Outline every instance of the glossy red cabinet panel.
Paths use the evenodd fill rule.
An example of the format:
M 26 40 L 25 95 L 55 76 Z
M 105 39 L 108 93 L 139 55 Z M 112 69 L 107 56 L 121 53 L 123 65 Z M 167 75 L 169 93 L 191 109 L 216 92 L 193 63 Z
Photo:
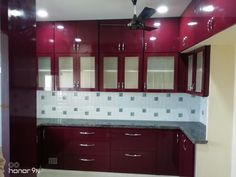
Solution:
M 155 27 L 158 29 L 151 31 L 145 31 L 144 34 L 144 52 L 152 52 L 150 53 L 159 52 L 178 52 L 178 48 L 179 38 L 178 40 L 179 34 L 179 18 L 166 18 L 164 19 L 153 19 L 146 21 L 146 25 Z
M 138 173 L 149 174 L 155 174 L 155 162 L 156 164 L 155 152 L 150 151 L 134 151 L 124 150 L 122 151 L 111 151 L 111 171 L 116 172 Z
M 195 151 L 195 147 L 187 137 L 181 132 L 179 132 L 179 167 L 179 176 L 182 177 L 194 177 L 194 171 L 195 161 L 195 157 L 194 153 Z
M 76 53 L 76 46 L 75 41 L 77 29 L 76 23 L 74 22 L 56 22 L 55 25 L 55 53 Z
M 178 158 L 178 134 L 178 130 L 157 130 L 157 150 L 156 148 L 157 156 L 157 160 L 156 164 L 157 174 L 162 175 L 178 175 L 178 163 L 179 165 Z
M 53 54 L 54 52 L 54 23 L 52 22 L 39 22 L 37 23 L 36 34 L 36 46 L 37 54 Z
M 111 149 L 114 150 L 139 150 L 148 151 L 155 151 L 156 147 L 156 132 L 155 130 L 151 130 L 133 129 L 112 129 L 111 132 Z

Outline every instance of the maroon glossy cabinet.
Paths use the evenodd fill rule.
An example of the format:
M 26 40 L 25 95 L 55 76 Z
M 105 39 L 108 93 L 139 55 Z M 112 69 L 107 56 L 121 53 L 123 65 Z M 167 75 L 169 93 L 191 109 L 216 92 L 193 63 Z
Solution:
M 124 27 L 118 26 L 121 25 L 125 25 L 131 21 L 127 20 L 115 20 L 109 21 L 101 21 L 100 24 L 100 51 L 103 53 L 136 53 L 136 52 L 140 53 L 143 49 L 143 31 L 141 30 L 130 30 Z
M 157 155 L 156 162 L 156 174 L 163 175 L 169 175 L 178 176 L 178 172 L 179 166 L 178 168 L 179 163 L 178 158 L 179 154 L 178 133 L 180 131 L 176 130 L 157 130 L 157 144 L 156 151 Z
M 65 144 L 64 137 L 64 128 L 62 127 L 44 127 L 41 133 L 42 133 L 42 167 L 45 168 L 59 169 L 63 169 L 64 165 L 64 142 Z
M 179 176 L 182 177 L 194 177 L 194 173 L 195 159 L 195 147 L 189 139 L 181 132 L 179 132 L 179 167 Z
M 140 173 L 149 174 L 155 174 L 156 168 L 155 169 L 156 159 L 156 130 L 132 129 L 112 129 L 111 132 L 111 171 L 116 172 Z
M 178 47 L 179 41 L 178 36 L 179 38 L 179 18 L 167 18 L 163 19 L 153 19 L 146 21 L 146 25 L 155 27 L 158 29 L 151 31 L 145 31 L 144 34 L 144 52 L 148 52 L 152 53 L 157 52 L 161 53 L 168 52 L 178 52 L 179 48 Z
M 210 66 L 210 46 L 207 46 L 200 48 L 186 54 L 184 54 L 184 58 L 186 65 L 187 71 L 186 69 L 187 81 L 186 92 L 188 93 L 197 95 L 202 96 L 208 96 L 209 94 L 209 76 L 210 70 L 209 72 Z

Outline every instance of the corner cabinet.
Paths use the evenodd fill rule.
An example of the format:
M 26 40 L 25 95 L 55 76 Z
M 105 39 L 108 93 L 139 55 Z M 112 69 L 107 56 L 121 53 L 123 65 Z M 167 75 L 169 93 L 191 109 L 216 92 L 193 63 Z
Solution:
M 204 47 L 200 48 L 186 54 L 184 54 L 184 59 L 186 63 L 187 72 L 186 73 L 187 77 L 187 81 L 186 92 L 188 93 L 197 95 L 202 96 L 208 96 L 209 94 L 209 79 L 210 59 L 210 49 L 209 45 Z

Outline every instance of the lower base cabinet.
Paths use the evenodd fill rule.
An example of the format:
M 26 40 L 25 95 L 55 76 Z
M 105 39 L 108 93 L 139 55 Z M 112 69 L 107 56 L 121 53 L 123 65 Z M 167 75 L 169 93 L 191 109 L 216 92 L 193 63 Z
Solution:
M 117 172 L 124 173 L 156 174 L 159 175 L 174 175 L 182 177 L 194 177 L 194 158 L 195 146 L 180 130 L 158 129 L 115 128 L 91 128 L 69 127 L 48 127 L 39 127 L 39 143 L 41 143 L 39 152 L 41 157 L 40 165 L 42 168 L 75 170 L 90 171 Z

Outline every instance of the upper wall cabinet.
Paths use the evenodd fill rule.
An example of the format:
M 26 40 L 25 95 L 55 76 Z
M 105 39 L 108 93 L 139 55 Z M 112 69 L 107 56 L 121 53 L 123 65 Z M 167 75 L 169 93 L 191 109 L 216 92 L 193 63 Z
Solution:
M 38 24 L 37 22 L 36 37 L 36 42 L 37 54 L 53 54 L 54 50 L 54 23 L 50 22 L 39 22 Z
M 198 43 L 223 30 L 232 25 L 236 23 L 236 13 L 235 9 L 233 5 L 236 2 L 233 0 L 197 0 L 192 2 L 189 6 L 184 12 L 180 22 L 180 42 L 179 46 L 181 51 L 190 47 Z
M 143 31 L 141 30 L 131 30 L 123 26 L 128 23 L 129 23 L 129 20 L 114 20 L 112 21 L 101 21 L 100 24 L 100 51 L 103 53 L 108 53 L 106 52 L 113 53 L 117 53 L 124 52 L 133 53 L 142 52 L 143 48 L 143 42 L 142 44 L 143 38 Z
M 158 29 L 151 31 L 145 31 L 144 34 L 144 51 L 147 52 L 178 52 L 178 46 L 179 26 L 179 18 L 167 18 L 163 19 L 151 19 L 147 21 L 146 20 L 146 25 L 155 27 Z
M 97 30 L 98 32 L 98 26 L 97 21 L 82 21 L 80 22 L 56 22 L 55 25 L 55 53 L 97 53 L 98 43 L 98 35 Z

